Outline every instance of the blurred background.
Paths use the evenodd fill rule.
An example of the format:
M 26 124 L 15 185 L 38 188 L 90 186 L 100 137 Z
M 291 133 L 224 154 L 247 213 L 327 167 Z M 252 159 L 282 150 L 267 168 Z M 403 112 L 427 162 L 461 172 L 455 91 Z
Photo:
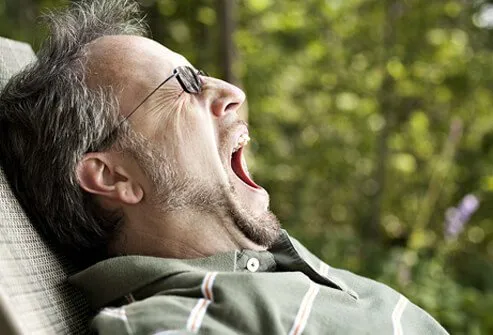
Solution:
M 434 316 L 451 334 L 493 334 L 493 65 L 493 3 L 483 0 L 146 0 L 141 2 L 154 38 L 170 48 L 186 56 L 197 67 L 240 86 L 247 92 L 248 104 L 242 112 L 252 126 L 248 163 L 256 181 L 270 192 L 272 209 L 291 233 L 332 266 L 344 268 L 386 283 L 403 293 Z M 44 9 L 65 5 L 67 0 L 0 0 L 0 36 L 30 42 L 36 51 L 46 32 L 37 25 L 37 18 Z

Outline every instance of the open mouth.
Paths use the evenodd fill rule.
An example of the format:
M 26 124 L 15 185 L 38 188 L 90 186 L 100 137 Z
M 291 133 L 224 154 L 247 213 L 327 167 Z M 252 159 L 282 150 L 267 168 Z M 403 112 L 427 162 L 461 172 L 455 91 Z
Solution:
M 231 166 L 233 171 L 240 180 L 244 183 L 253 188 L 258 189 L 263 189 L 254 182 L 250 176 L 246 162 L 243 153 L 244 146 L 249 140 L 245 140 L 237 150 L 232 153 L 231 160 Z

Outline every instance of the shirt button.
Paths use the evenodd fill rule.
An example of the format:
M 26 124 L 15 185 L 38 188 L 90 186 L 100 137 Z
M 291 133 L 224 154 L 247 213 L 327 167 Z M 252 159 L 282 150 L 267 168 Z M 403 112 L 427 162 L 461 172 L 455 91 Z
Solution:
M 256 272 L 258 269 L 260 264 L 258 259 L 256 258 L 250 258 L 247 262 L 247 267 L 248 271 L 252 272 Z

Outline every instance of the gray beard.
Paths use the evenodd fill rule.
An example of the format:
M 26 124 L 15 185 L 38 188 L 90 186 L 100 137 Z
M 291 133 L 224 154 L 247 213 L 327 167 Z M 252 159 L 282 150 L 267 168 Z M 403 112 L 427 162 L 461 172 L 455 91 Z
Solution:
M 178 175 L 172 168 L 173 160 L 164 156 L 162 152 L 136 133 L 126 146 L 127 150 L 139 162 L 140 166 L 153 185 L 152 194 L 146 199 L 151 205 L 162 213 L 167 214 L 178 211 L 189 210 L 211 214 L 225 221 L 232 221 L 246 237 L 255 243 L 269 248 L 278 238 L 280 231 L 280 225 L 276 216 L 272 212 L 267 211 L 261 215 L 254 215 L 243 206 L 239 200 L 233 185 L 208 184 L 203 180 L 182 175 Z

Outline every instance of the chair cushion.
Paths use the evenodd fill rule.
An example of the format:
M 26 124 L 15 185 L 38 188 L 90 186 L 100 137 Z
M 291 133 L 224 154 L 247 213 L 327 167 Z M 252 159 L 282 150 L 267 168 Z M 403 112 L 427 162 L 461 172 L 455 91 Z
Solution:
M 1 169 L 0 170 L 0 292 L 4 296 L 0 300 L 0 305 L 4 301 L 7 306 L 1 306 L 0 311 L 7 309 L 9 317 L 14 317 L 13 323 L 25 334 L 75 334 L 86 333 L 90 314 L 88 304 L 80 292 L 66 282 L 67 275 L 79 270 L 70 264 L 62 255 L 57 255 L 43 240 L 31 224 L 12 192 Z M 30 62 L 35 60 L 34 52 L 29 45 L 0 37 L 0 90 L 4 87 L 9 78 Z

